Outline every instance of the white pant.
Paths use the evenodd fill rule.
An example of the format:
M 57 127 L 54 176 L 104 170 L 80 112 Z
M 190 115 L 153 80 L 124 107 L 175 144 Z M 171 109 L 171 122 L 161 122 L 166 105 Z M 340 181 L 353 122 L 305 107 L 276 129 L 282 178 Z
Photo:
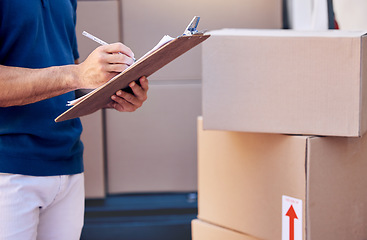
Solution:
M 84 175 L 80 174 L 65 176 L 37 177 L 12 174 L 0 174 L 0 240 L 79 240 L 83 224 L 84 210 Z

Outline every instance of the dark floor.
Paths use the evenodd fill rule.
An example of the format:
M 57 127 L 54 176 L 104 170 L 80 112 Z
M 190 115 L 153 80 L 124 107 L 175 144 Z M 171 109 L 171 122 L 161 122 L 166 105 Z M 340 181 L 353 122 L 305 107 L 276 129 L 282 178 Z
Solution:
M 85 222 L 81 239 L 86 240 L 157 240 L 191 240 L 191 220 L 197 217 L 197 193 L 163 193 L 161 194 L 144 194 L 128 195 L 110 196 L 103 200 L 86 200 Z

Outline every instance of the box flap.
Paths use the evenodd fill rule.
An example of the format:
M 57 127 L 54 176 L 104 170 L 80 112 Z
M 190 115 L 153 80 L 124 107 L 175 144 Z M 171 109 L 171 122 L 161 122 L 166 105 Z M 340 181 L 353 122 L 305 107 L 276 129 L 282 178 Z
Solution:
M 251 36 L 274 37 L 359 37 L 364 35 L 367 33 L 364 31 L 350 31 L 338 30 L 316 31 L 301 31 L 282 29 L 238 29 L 224 28 L 226 29 L 214 30 L 209 32 L 210 35 L 215 36 Z
M 257 240 L 257 238 L 252 237 L 246 234 L 220 227 L 200 220 L 196 219 L 192 221 L 192 240 Z

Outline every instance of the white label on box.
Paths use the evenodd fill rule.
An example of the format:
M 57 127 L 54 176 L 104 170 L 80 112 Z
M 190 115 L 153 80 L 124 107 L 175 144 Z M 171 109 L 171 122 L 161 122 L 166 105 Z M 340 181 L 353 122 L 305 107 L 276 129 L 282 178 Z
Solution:
M 282 195 L 282 240 L 302 240 L 302 230 L 303 226 L 302 221 L 303 220 L 302 216 L 303 210 L 302 205 L 302 200 Z

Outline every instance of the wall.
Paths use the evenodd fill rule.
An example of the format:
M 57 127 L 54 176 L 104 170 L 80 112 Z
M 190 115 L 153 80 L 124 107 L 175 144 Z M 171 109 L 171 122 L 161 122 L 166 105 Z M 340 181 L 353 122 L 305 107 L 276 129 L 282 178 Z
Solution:
M 111 110 L 96 113 L 91 116 L 83 118 L 84 128 L 83 139 L 86 147 L 85 160 L 87 197 L 103 197 L 105 193 L 110 194 L 141 192 L 164 192 L 197 191 L 197 181 L 196 119 L 201 113 L 201 45 L 175 60 L 149 78 L 150 88 L 147 101 L 142 108 L 133 113 L 121 113 Z M 138 58 L 155 45 L 163 35 L 167 34 L 174 37 L 180 35 L 194 16 L 200 16 L 199 30 L 205 29 L 212 30 L 222 28 L 282 28 L 281 1 L 254 0 L 231 0 L 223 1 L 203 0 L 199 1 L 191 0 L 182 1 L 160 0 L 107 0 L 103 1 L 78 1 L 78 19 L 77 30 L 81 60 L 98 45 L 80 35 L 83 29 L 109 42 L 121 41 L 132 49 Z M 102 139 L 106 142 L 97 142 L 96 139 Z

